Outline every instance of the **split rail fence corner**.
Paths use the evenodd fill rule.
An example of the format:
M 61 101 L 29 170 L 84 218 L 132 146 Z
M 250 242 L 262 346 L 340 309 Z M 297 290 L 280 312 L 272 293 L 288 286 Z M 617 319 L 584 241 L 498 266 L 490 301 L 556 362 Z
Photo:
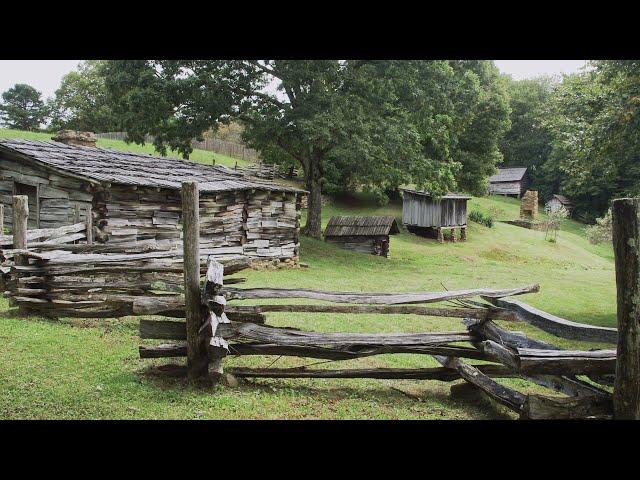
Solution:
M 210 255 L 199 247 L 198 187 L 194 181 L 182 186 L 183 238 L 182 251 L 159 251 L 151 245 L 105 245 L 30 243 L 25 221 L 14 219 L 13 249 L 3 250 L 3 261 L 15 261 L 2 269 L 8 297 L 25 311 L 53 316 L 104 317 L 154 314 L 186 320 L 140 320 L 140 339 L 168 340 L 173 343 L 140 345 L 140 358 L 188 357 L 185 369 L 190 379 L 228 374 L 238 377 L 288 378 L 350 378 L 405 379 L 452 381 L 463 379 L 472 390 L 479 391 L 526 418 L 612 418 L 638 418 L 638 324 L 632 300 L 638 296 L 638 252 L 633 245 L 640 245 L 638 200 L 625 199 L 614 202 L 614 240 L 617 273 L 619 329 L 587 325 L 562 319 L 509 297 L 539 291 L 538 284 L 500 290 L 487 288 L 425 293 L 353 293 L 292 289 L 229 287 L 245 279 L 224 277 L 251 266 L 248 258 Z M 266 325 L 266 313 L 287 312 L 351 314 L 401 314 L 460 318 L 465 328 L 454 332 L 398 333 L 321 333 Z M 292 356 L 340 361 L 375 355 L 396 353 L 429 354 L 442 366 L 430 368 L 315 369 L 311 368 L 224 368 L 224 358 L 235 355 Z M 617 349 L 569 350 L 500 327 L 497 322 L 526 322 L 558 337 L 619 345 Z M 554 395 L 525 394 L 497 382 L 495 378 L 518 377 L 554 391 Z M 230 305 L 235 300 L 288 299 L 311 299 L 323 304 L 288 304 Z M 14 208 L 14 215 L 20 216 L 21 208 Z M 473 365 L 470 359 L 486 362 Z

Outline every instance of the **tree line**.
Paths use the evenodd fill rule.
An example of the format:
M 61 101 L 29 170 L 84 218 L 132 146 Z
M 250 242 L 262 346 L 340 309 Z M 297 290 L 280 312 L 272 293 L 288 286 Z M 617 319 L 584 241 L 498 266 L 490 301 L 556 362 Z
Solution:
M 491 61 L 248 60 L 127 60 L 123 61 L 88 61 L 64 77 L 53 99 L 44 102 L 38 92 L 26 85 L 18 85 L 3 94 L 0 117 L 11 128 L 34 129 L 47 122 L 50 129 L 67 128 L 94 131 L 126 131 L 131 142 L 142 143 L 147 134 L 154 136 L 154 145 L 161 154 L 176 150 L 187 159 L 192 150 L 190 140 L 234 123 L 242 125 L 242 139 L 248 146 L 260 150 L 264 161 L 302 168 L 309 196 L 306 232 L 312 236 L 320 236 L 322 193 L 362 190 L 372 193 L 382 202 L 397 195 L 400 186 L 409 185 L 440 195 L 455 189 L 478 195 L 486 193 L 487 181 L 497 165 L 529 166 L 534 184 L 543 200 L 558 192 L 573 199 L 577 212 L 589 220 L 602 214 L 615 196 L 640 194 L 640 166 L 637 161 L 640 63 L 633 61 L 593 61 L 585 71 L 559 79 L 546 78 L 516 81 L 502 74 Z

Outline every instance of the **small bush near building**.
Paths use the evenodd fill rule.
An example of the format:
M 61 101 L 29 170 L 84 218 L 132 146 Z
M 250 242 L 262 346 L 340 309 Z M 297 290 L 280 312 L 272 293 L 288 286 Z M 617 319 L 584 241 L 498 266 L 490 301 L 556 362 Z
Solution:
M 569 213 L 565 207 L 561 206 L 554 211 L 548 213 L 549 219 L 543 222 L 544 226 L 545 234 L 545 240 L 554 243 L 557 241 L 558 232 L 561 226 L 561 222 L 568 217 Z
M 596 219 L 596 223 L 587 227 L 585 230 L 587 240 L 592 244 L 598 244 L 606 242 L 612 242 L 612 218 L 611 209 L 609 209 L 605 216 Z
M 469 213 L 468 218 L 472 221 L 484 225 L 492 229 L 493 223 L 493 218 L 489 215 L 477 210 L 473 210 Z

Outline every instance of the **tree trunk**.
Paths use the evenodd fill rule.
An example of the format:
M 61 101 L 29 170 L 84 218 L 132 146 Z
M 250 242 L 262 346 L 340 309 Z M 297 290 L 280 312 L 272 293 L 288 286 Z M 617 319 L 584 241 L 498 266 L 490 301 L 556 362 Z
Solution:
M 306 171 L 306 187 L 309 192 L 308 201 L 307 221 L 303 231 L 304 234 L 314 238 L 321 238 L 321 220 L 322 198 L 322 183 L 321 156 L 318 152 L 313 152 L 308 161 Z

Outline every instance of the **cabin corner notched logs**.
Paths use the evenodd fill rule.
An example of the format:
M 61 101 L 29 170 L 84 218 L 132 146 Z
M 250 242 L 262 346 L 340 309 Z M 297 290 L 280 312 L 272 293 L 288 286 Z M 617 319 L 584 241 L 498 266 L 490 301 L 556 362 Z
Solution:
M 301 198 L 304 191 L 283 185 L 256 180 L 224 167 L 213 167 L 177 159 L 162 158 L 98 148 L 65 145 L 61 143 L 0 139 L 0 203 L 4 205 L 6 226 L 11 227 L 12 194 L 23 194 L 29 197 L 29 228 L 61 227 L 91 218 L 91 238 L 100 243 L 151 243 L 161 247 L 178 246 L 182 237 L 181 203 L 179 189 L 182 180 L 198 180 L 200 191 L 201 233 L 201 248 L 217 249 L 216 254 L 237 254 L 255 258 L 298 259 Z

